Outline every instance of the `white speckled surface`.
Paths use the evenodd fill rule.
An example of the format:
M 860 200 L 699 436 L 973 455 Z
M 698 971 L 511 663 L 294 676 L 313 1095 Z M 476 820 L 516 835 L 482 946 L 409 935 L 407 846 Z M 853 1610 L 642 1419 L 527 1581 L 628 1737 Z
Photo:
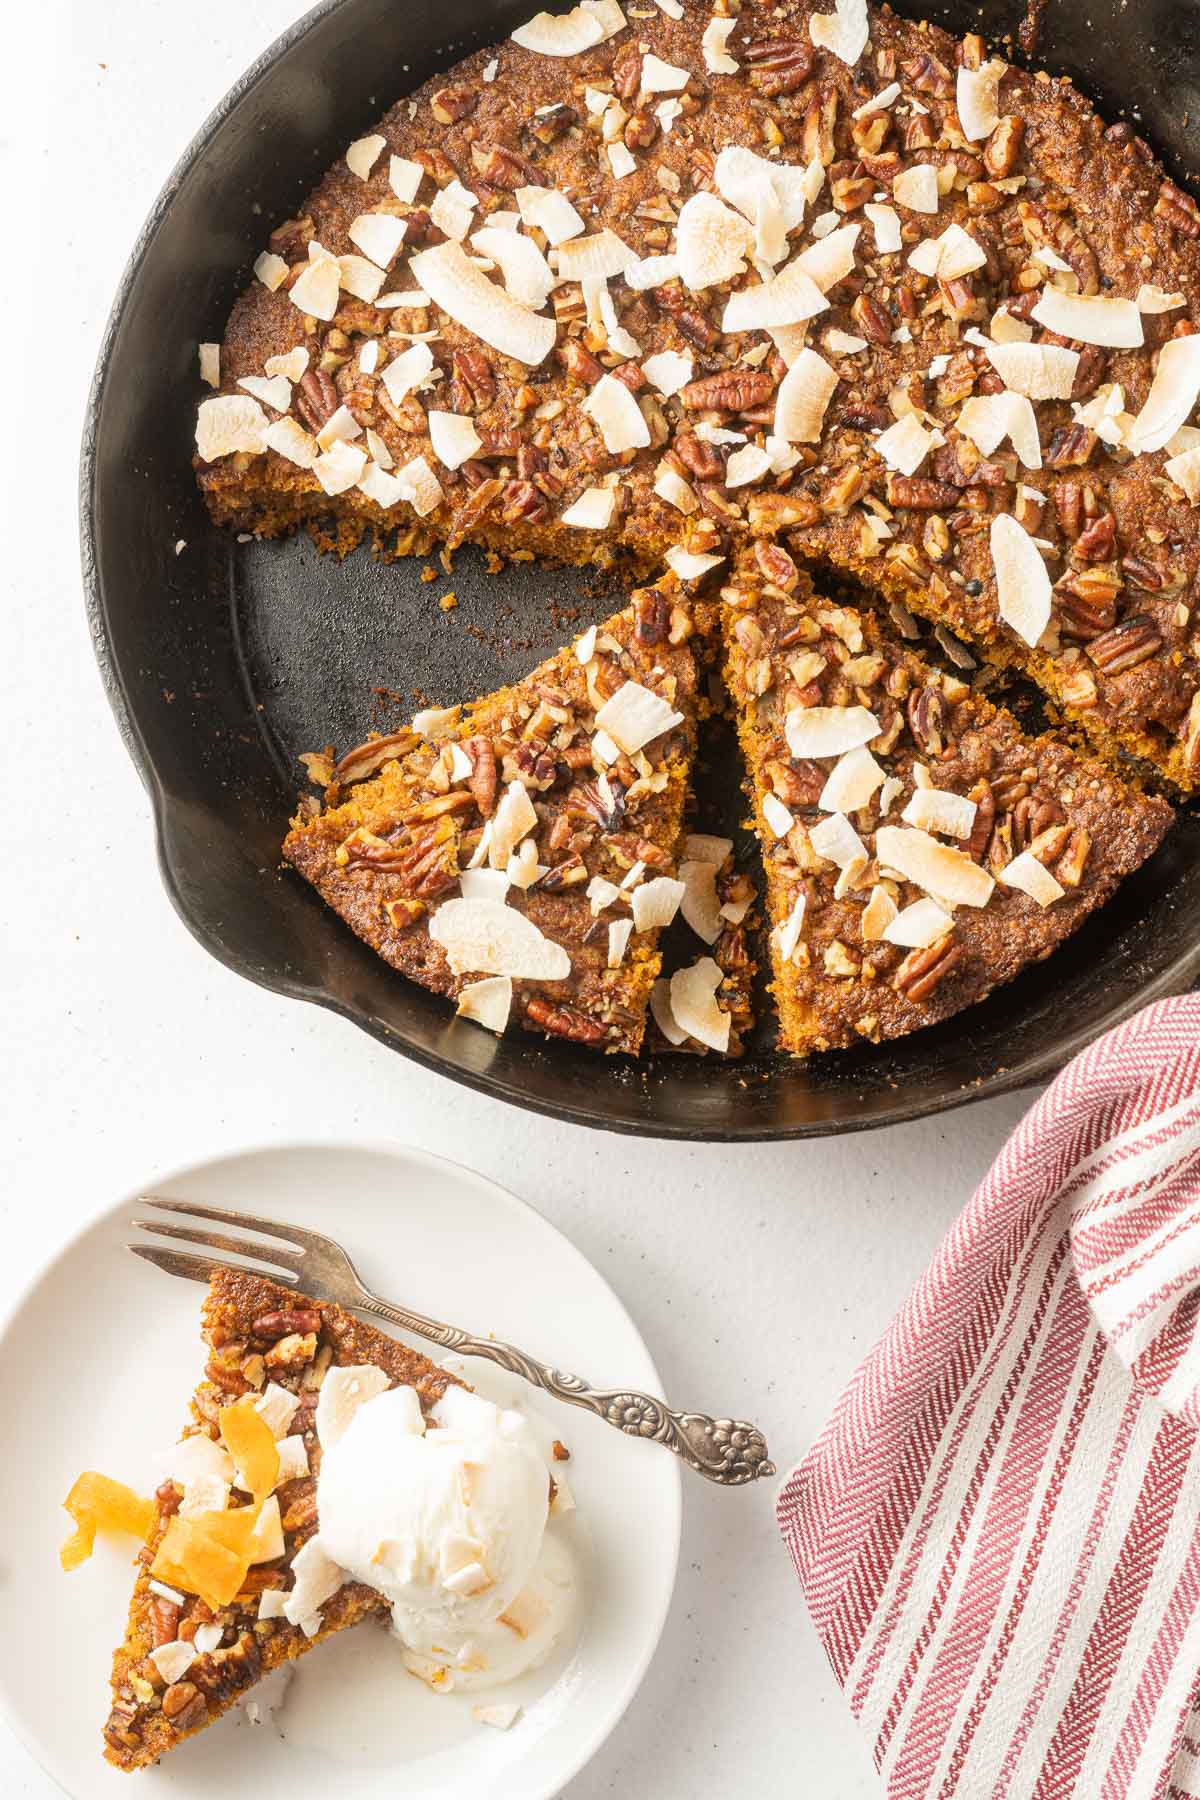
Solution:
M 605 1273 L 636 1318 L 677 1404 L 744 1413 L 762 1422 L 781 1468 L 799 1455 L 1025 1105 L 1016 1097 L 932 1123 L 818 1145 L 736 1150 L 656 1146 L 564 1128 L 504 1108 L 414 1069 L 338 1019 L 268 995 L 221 969 L 192 942 L 159 887 L 146 800 L 110 719 L 86 634 L 77 563 L 74 480 L 78 435 L 96 344 L 128 247 L 171 164 L 222 92 L 295 15 L 295 0 L 208 0 L 203 15 L 167 0 L 45 0 L 25 17 L 34 56 L 11 80 L 0 171 L 18 206 L 6 242 L 33 248 L 61 310 L 33 318 L 20 284 L 0 283 L 7 343 L 21 345 L 22 431 L 4 433 L 8 502 L 31 466 L 43 474 L 4 532 L 8 574 L 0 694 L 9 750 L 10 824 L 0 983 L 3 1000 L 4 1179 L 0 1183 L 0 1312 L 26 1276 L 83 1217 L 148 1171 L 244 1143 L 320 1135 L 391 1136 L 468 1163 L 515 1188 L 556 1222 Z M 856 1800 L 877 1786 L 813 1637 L 774 1527 L 771 1490 L 725 1494 L 689 1480 L 679 1587 L 658 1660 L 622 1727 L 569 1791 L 570 1800 L 669 1800 L 734 1793 Z M 0 1792 L 14 1800 L 47 1800 L 56 1790 L 0 1728 Z M 21 797 L 32 774 L 39 824 L 24 828 Z M 54 136 L 41 109 L 54 94 Z M 106 1671 L 96 1670 L 99 1718 Z

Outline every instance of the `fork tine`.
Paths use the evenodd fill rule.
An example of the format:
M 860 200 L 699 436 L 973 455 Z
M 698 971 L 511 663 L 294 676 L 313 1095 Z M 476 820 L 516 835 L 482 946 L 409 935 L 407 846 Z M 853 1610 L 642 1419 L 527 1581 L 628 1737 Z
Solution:
M 214 1258 L 195 1256 L 147 1245 L 127 1245 L 130 1252 L 169 1274 L 207 1284 L 215 1270 L 229 1270 L 234 1273 L 246 1273 Z M 281 1275 L 271 1277 L 279 1285 L 287 1287 L 298 1286 L 293 1278 Z
M 133 1219 L 129 1222 L 133 1227 L 158 1235 L 262 1262 L 279 1265 L 299 1275 L 304 1261 L 303 1252 L 255 1244 L 248 1239 L 240 1239 L 223 1233 L 211 1232 L 151 1219 Z
M 156 1195 L 140 1195 L 137 1203 L 156 1208 L 184 1214 L 215 1223 L 234 1226 L 290 1241 L 308 1248 L 327 1248 L 333 1241 L 324 1235 L 296 1225 L 281 1225 L 278 1221 L 242 1212 L 176 1200 Z

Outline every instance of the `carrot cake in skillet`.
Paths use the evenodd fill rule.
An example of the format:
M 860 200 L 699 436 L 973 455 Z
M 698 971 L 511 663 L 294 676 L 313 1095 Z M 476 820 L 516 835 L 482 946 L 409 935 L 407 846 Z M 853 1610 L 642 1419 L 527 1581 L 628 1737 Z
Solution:
M 266 535 L 307 525 L 322 542 L 347 547 L 368 533 L 391 555 L 471 542 L 505 554 L 629 568 L 635 578 L 712 591 L 750 545 L 774 541 L 796 565 L 825 565 L 969 640 L 988 662 L 1033 678 L 1066 728 L 1113 762 L 1125 751 L 1183 794 L 1200 788 L 1200 642 L 1192 595 L 1200 553 L 1200 431 L 1190 422 L 1200 393 L 1200 212 L 1126 123 L 1108 126 L 1068 82 L 1006 64 L 973 35 L 961 40 L 856 0 L 713 9 L 689 0 L 625 8 L 615 0 L 584 0 L 567 14 L 538 16 L 406 97 L 352 145 L 263 251 L 220 344 L 202 345 L 201 372 L 214 390 L 198 409 L 196 468 L 214 521 Z M 354 816 L 300 823 L 287 852 L 362 929 L 363 908 L 316 850 Z M 430 929 L 424 925 L 396 962 L 457 990 L 417 948 Z M 1036 934 L 1043 955 L 1084 901 L 1082 891 Z M 1151 836 L 1166 815 L 1117 784 Z M 622 1019 L 596 1041 L 632 1049 L 641 1027 Z M 1092 875 L 1089 907 L 1112 885 Z M 362 931 L 383 948 L 394 927 Z
M 684 851 L 684 810 L 694 749 L 697 694 L 692 608 L 680 600 L 671 577 L 662 586 L 638 591 L 627 608 L 585 633 L 522 681 L 470 705 L 417 715 L 410 730 L 369 740 L 335 761 L 309 758 L 310 768 L 326 784 L 324 809 L 300 811 L 283 853 L 351 927 L 402 974 L 457 1001 L 458 1011 L 499 1032 L 510 1023 L 606 1051 L 638 1052 L 659 967 L 658 935 L 700 891 L 715 892 L 712 865 Z M 698 1018 L 727 1039 L 730 1022 L 710 991 L 700 994 Z M 715 916 L 714 940 L 727 922 Z
M 1052 735 L 1027 736 L 1009 713 L 923 660 L 874 614 L 825 600 L 779 544 L 765 541 L 746 551 L 723 597 L 727 678 L 734 699 L 766 870 L 774 990 L 783 1047 L 796 1055 L 899 1036 L 961 1010 L 1053 951 L 1156 849 L 1173 818 L 1169 805 L 1122 782 L 1097 758 L 1078 754 Z

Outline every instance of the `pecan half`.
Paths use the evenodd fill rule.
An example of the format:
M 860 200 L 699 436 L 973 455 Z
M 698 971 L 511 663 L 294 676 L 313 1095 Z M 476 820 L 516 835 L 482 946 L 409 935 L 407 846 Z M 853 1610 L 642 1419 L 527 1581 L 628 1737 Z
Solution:
M 1160 187 L 1159 194 L 1154 207 L 1154 216 L 1161 218 L 1176 230 L 1190 239 L 1200 238 L 1200 208 L 1192 198 L 1168 179 L 1164 179 Z
M 913 691 L 909 696 L 906 705 L 906 714 L 910 730 L 919 748 L 928 756 L 939 756 L 945 747 L 949 734 L 949 707 L 944 694 L 939 688 L 927 686 Z
M 576 1009 L 566 1006 L 558 1006 L 535 996 L 527 1000 L 525 1008 L 527 1018 L 548 1035 L 558 1036 L 576 1042 L 589 1045 L 599 1043 L 605 1036 L 605 1027 Z
M 1024 134 L 1025 122 L 1020 116 L 1010 115 L 1001 119 L 990 135 L 984 147 L 983 158 L 988 173 L 995 179 L 1005 178 L 1011 174 L 1016 163 Z
M 747 43 L 742 52 L 752 86 L 769 99 L 794 92 L 808 80 L 814 66 L 815 54 L 811 45 L 800 37 L 774 36 Z
M 923 949 L 912 950 L 900 965 L 893 980 L 893 986 L 908 1000 L 919 1003 L 925 1001 L 949 974 L 962 963 L 965 953 L 962 945 L 954 942 L 953 932 L 949 932 L 933 945 Z
M 482 817 L 489 818 L 495 808 L 498 785 L 498 772 L 494 747 L 489 739 L 483 736 L 476 736 L 464 741 L 461 747 L 471 763 L 471 771 L 467 786 Z
M 414 748 L 420 740 L 418 735 L 408 728 L 398 732 L 368 740 L 348 752 L 333 766 L 331 782 L 340 785 L 353 785 L 372 776 L 387 762 L 405 754 Z
M 292 398 L 293 409 L 310 432 L 318 434 L 338 409 L 339 401 L 337 390 L 330 373 L 317 368 L 308 368 L 294 388 Z
M 1112 675 L 1126 671 L 1151 658 L 1162 648 L 1163 640 L 1153 616 L 1142 614 L 1124 620 L 1088 644 L 1086 653 L 1104 673 Z
M 251 1328 L 253 1336 L 273 1341 L 294 1333 L 319 1332 L 321 1324 L 320 1312 L 310 1309 L 288 1309 L 271 1311 L 254 1320 Z
M 775 389 L 775 377 L 764 371 L 731 369 L 725 372 L 701 378 L 687 384 L 680 392 L 680 400 L 687 410 L 738 412 L 763 404 L 771 398 Z

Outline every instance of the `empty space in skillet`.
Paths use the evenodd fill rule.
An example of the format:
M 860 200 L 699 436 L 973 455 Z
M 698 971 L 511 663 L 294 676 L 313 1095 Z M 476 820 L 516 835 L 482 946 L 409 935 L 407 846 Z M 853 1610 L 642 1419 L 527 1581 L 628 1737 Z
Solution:
M 751 1056 L 733 1063 L 681 1055 L 634 1063 L 515 1033 L 497 1041 L 391 971 L 279 863 L 279 844 L 304 779 L 297 755 L 333 742 L 340 751 L 427 703 L 445 704 L 502 686 L 624 599 L 616 576 L 515 563 L 493 577 L 478 552 L 459 551 L 447 575 L 435 558 L 382 563 L 364 547 L 343 561 L 318 554 L 307 537 L 240 545 L 207 522 L 190 470 L 197 339 L 216 338 L 272 223 L 292 212 L 329 163 L 400 94 L 478 45 L 499 39 L 531 9 L 456 0 L 395 7 L 391 0 L 344 0 L 311 13 L 242 80 L 190 149 L 150 221 L 109 325 L 84 450 L 84 554 L 98 654 L 123 730 L 155 798 L 164 880 L 186 923 L 215 956 L 263 985 L 330 1005 L 421 1062 L 508 1100 L 582 1122 L 658 1135 L 752 1138 L 861 1128 L 926 1113 L 1048 1073 L 1088 1038 L 1153 995 L 1185 986 L 1200 965 L 1200 817 L 1184 815 L 1160 852 L 1057 954 L 965 1014 L 903 1040 L 794 1064 L 769 1052 L 774 1022 L 764 1015 Z M 1153 7 L 1095 34 L 1080 7 L 1050 7 L 1040 61 L 1071 74 L 1115 116 L 1122 85 L 1145 112 L 1143 129 L 1186 175 L 1197 132 L 1184 122 L 1200 65 L 1195 7 Z M 730 738 L 706 737 L 698 829 L 733 833 L 744 812 Z M 937 7 L 931 15 L 958 31 L 980 28 L 975 8 Z M 994 33 L 1019 22 L 1013 9 L 990 6 L 983 15 Z M 157 380 L 145 381 L 146 346 L 153 346 Z M 443 613 L 437 599 L 453 589 L 459 606 Z

